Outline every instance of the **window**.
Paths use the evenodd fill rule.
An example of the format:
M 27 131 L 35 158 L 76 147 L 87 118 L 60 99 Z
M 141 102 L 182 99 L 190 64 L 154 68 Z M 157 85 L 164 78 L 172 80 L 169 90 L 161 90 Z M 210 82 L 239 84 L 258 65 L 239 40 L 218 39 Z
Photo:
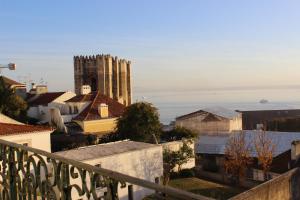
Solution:
M 74 114 L 77 114 L 78 112 L 78 107 L 76 106 L 74 106 Z

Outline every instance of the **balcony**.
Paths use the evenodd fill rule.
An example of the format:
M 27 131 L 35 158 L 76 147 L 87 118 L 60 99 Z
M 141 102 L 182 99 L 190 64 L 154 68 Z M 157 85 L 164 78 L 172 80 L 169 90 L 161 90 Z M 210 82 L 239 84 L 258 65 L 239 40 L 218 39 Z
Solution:
M 133 200 L 133 185 L 135 185 L 152 190 L 155 199 L 209 200 L 209 198 L 172 188 L 123 174 L 110 170 L 90 165 L 73 160 L 67 159 L 57 155 L 40 150 L 2 140 L 0 140 L 0 152 L 1 156 L 0 161 L 0 199 L 6 200 L 31 199 L 45 199 L 54 200 L 59 199 L 63 200 L 78 199 L 74 194 L 82 199 L 118 200 L 118 188 L 127 188 L 127 199 Z

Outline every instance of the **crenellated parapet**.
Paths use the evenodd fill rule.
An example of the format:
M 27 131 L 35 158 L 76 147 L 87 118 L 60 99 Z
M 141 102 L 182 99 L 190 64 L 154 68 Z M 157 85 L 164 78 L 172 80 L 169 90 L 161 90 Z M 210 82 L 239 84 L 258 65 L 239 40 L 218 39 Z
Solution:
M 78 95 L 81 90 L 82 85 L 90 85 L 93 91 L 99 91 L 103 94 L 115 99 L 124 104 L 129 105 L 131 101 L 131 83 L 130 68 L 131 62 L 125 59 L 120 59 L 116 56 L 112 56 L 109 54 L 99 54 L 95 55 L 83 56 L 81 55 L 73 57 L 74 63 L 74 69 L 75 91 Z

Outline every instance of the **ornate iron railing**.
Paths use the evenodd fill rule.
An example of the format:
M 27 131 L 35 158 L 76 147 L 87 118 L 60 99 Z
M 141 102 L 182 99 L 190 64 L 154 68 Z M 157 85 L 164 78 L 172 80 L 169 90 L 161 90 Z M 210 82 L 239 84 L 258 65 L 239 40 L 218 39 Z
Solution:
M 156 194 L 155 198 L 160 198 L 164 199 L 172 197 L 176 199 L 183 199 L 206 200 L 209 198 L 161 185 L 113 171 L 93 166 L 73 160 L 70 160 L 60 156 L 40 150 L 6 141 L 0 139 L 0 200 L 26 200 L 45 199 L 54 200 L 59 199 L 63 200 L 78 199 L 73 196 L 74 191 L 80 199 L 93 199 L 114 200 L 118 199 L 118 183 L 122 187 L 128 186 L 128 199 L 133 199 L 132 185 L 136 185 L 153 190 Z

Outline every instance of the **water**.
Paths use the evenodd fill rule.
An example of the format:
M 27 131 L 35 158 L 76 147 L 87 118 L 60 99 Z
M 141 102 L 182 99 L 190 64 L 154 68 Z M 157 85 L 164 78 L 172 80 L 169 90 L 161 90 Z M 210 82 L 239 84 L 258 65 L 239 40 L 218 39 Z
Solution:
M 146 92 L 136 92 L 134 98 L 136 101 L 143 100 L 153 103 L 159 110 L 161 123 L 167 124 L 178 116 L 196 111 L 202 108 L 217 106 L 221 106 L 229 109 L 250 110 L 294 109 L 300 109 L 300 88 L 295 88 L 291 89 L 255 89 L 233 90 L 210 90 L 188 91 Z M 263 99 L 268 100 L 268 103 L 259 103 Z

